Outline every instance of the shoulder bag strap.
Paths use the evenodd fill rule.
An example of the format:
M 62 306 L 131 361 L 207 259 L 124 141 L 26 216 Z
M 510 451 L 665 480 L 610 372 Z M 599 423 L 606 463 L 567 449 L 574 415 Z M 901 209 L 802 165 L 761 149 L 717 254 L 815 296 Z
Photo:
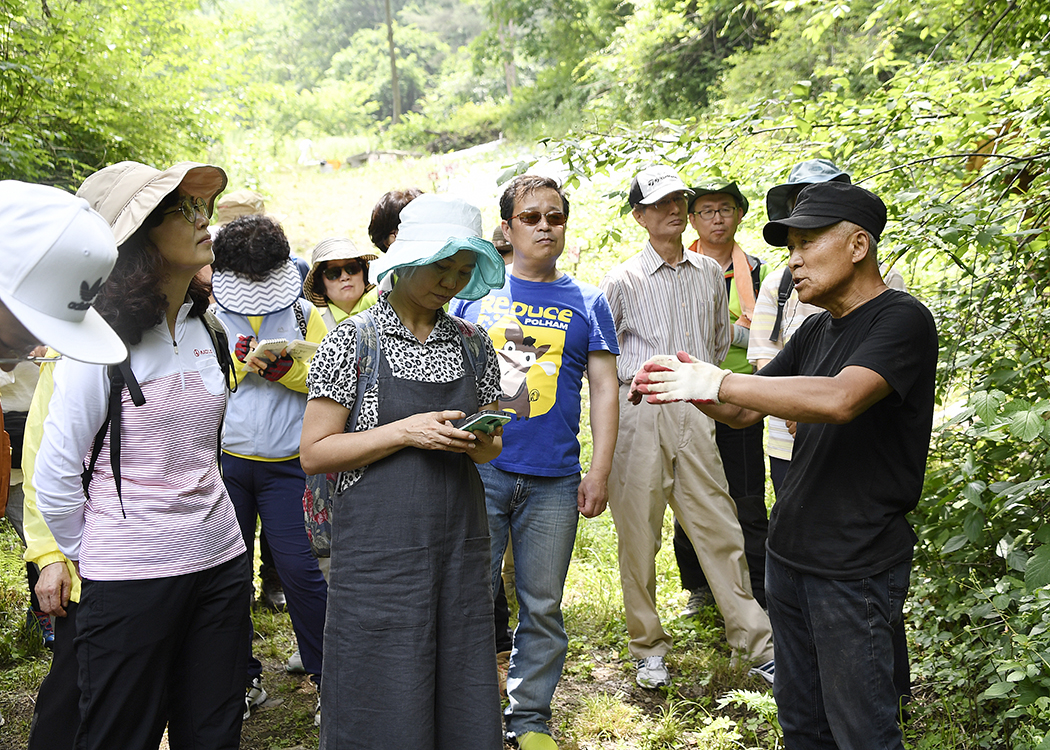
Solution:
M 786 303 L 790 296 L 793 284 L 792 275 L 789 268 L 785 268 L 782 275 L 781 282 L 778 289 L 778 293 L 777 314 L 771 332 L 769 340 L 776 343 L 780 338 L 784 311 Z

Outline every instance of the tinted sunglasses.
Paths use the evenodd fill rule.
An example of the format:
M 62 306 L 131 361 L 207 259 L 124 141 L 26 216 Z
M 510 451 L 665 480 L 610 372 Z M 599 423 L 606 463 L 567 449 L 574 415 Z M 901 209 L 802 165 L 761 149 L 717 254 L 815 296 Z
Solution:
M 198 198 L 187 196 L 183 196 L 175 207 L 169 210 L 164 212 L 164 216 L 179 211 L 189 223 L 194 224 L 198 213 L 207 219 L 211 219 L 207 204 L 202 198 Z
M 367 263 L 356 259 L 352 259 L 341 265 L 330 265 L 325 268 L 322 273 L 325 278 L 331 281 L 335 281 L 341 277 L 344 270 L 351 276 L 367 270 Z
M 550 226 L 560 226 L 565 224 L 567 220 L 567 216 L 563 213 L 559 211 L 551 211 L 544 214 L 538 211 L 523 211 L 516 215 L 510 217 L 511 220 L 517 219 L 523 224 L 529 226 L 536 226 L 541 220 L 541 218 L 546 218 L 547 222 Z

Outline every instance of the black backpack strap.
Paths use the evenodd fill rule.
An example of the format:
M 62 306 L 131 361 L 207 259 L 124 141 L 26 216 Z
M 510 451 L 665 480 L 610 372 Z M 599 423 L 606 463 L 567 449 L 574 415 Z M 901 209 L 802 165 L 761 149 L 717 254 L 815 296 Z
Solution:
M 777 312 L 769 340 L 776 343 L 780 338 L 784 311 L 786 303 L 790 296 L 793 286 L 793 279 L 789 268 L 785 268 L 783 272 L 780 284 L 778 290 L 778 297 Z
M 206 310 L 203 316 L 203 321 L 212 341 L 216 356 L 223 373 L 227 389 L 231 393 L 236 392 L 238 383 L 235 374 L 235 365 L 229 344 L 228 336 L 224 327 L 216 315 L 210 310 Z
M 110 437 L 110 464 L 123 517 L 126 518 L 121 495 L 120 452 L 120 435 L 122 408 L 122 391 L 126 384 L 133 403 L 136 407 L 145 404 L 145 398 L 130 365 L 130 361 L 127 359 L 118 365 L 112 365 L 107 368 L 110 384 L 107 416 L 95 437 L 89 462 L 81 476 L 86 496 L 88 486 L 108 429 Z
M 760 291 L 761 283 L 761 270 L 763 263 L 761 259 L 755 256 L 745 253 L 745 257 L 747 258 L 752 279 L 754 295 L 757 297 Z

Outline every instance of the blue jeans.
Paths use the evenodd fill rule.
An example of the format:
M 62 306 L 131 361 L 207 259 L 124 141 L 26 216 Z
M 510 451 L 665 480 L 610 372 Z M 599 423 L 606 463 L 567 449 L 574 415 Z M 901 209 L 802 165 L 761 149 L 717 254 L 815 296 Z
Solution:
M 568 643 L 561 610 L 562 595 L 576 535 L 578 518 L 577 493 L 580 482 L 580 474 L 563 477 L 543 477 L 505 472 L 486 464 L 478 466 L 486 491 L 486 503 L 491 541 L 493 590 L 497 589 L 509 533 L 513 548 L 517 596 L 519 611 L 507 681 L 509 704 L 505 714 L 507 732 L 516 736 L 529 732 L 549 733 L 548 723 L 551 717 L 551 701 L 562 672 Z
M 834 580 L 803 573 L 779 562 L 769 555 L 766 567 L 766 591 L 775 642 L 776 673 L 774 692 L 786 746 L 792 750 L 903 750 L 902 735 L 897 720 L 897 692 L 893 683 L 894 657 L 892 631 L 901 618 L 903 602 L 908 592 L 911 561 L 902 562 L 874 576 L 857 580 Z

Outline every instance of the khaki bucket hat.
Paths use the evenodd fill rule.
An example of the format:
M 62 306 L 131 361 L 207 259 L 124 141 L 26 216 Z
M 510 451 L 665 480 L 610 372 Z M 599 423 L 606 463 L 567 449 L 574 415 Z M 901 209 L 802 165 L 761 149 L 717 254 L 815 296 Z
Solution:
M 265 202 L 263 196 L 254 191 L 243 189 L 225 194 L 217 203 L 213 225 L 220 226 L 244 215 L 265 214 Z
M 329 304 L 324 294 L 323 282 L 318 278 L 320 265 L 324 262 L 332 260 L 341 260 L 358 259 L 364 261 L 378 260 L 379 256 L 373 249 L 359 250 L 352 241 L 346 238 L 330 237 L 320 241 L 314 248 L 311 255 L 311 266 L 303 285 L 303 296 L 317 306 L 324 306 Z M 370 283 L 366 277 L 366 292 L 374 288 L 374 284 Z
M 206 200 L 210 216 L 213 212 L 216 196 L 226 187 L 228 180 L 225 172 L 217 166 L 192 162 L 182 162 L 162 171 L 138 162 L 124 161 L 102 169 L 87 178 L 77 192 L 77 196 L 86 200 L 110 224 L 118 248 L 132 235 L 166 196 L 182 186 L 186 193 Z

